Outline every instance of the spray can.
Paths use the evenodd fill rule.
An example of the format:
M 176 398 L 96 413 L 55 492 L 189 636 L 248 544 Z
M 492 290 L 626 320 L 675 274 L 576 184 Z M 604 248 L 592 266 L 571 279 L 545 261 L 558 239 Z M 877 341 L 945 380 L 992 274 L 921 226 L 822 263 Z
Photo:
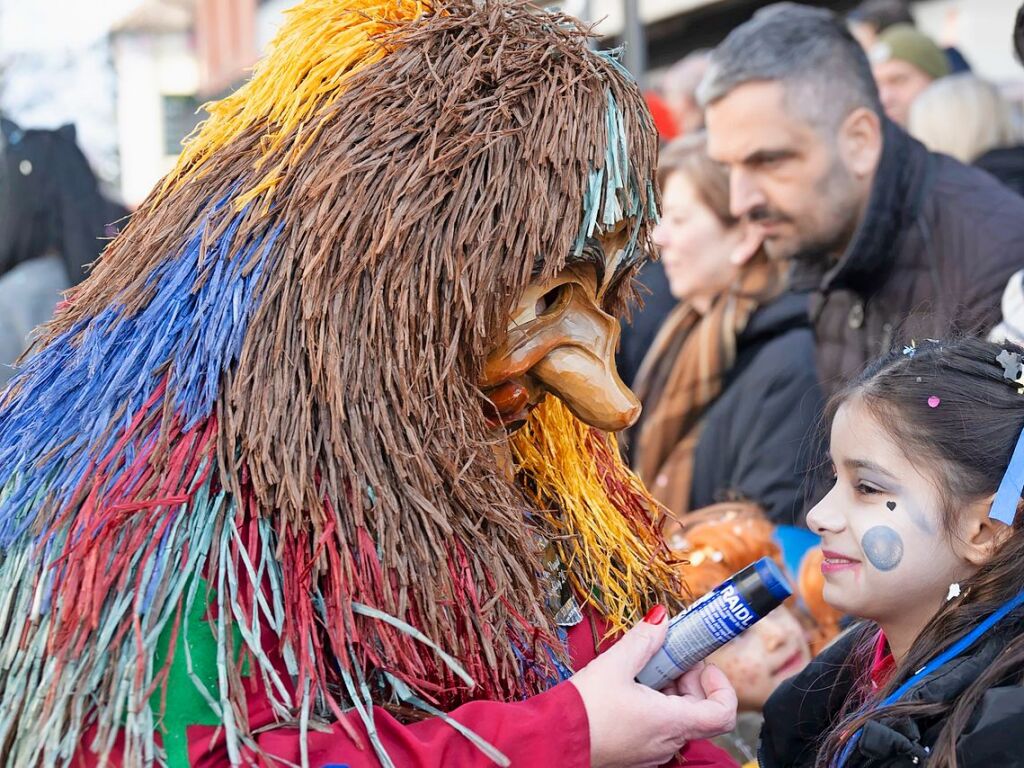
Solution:
M 661 689 L 714 651 L 743 632 L 777 607 L 792 594 L 792 588 L 777 565 L 771 558 L 765 557 L 742 569 L 671 620 L 665 643 L 637 676 L 636 681 L 655 689 Z

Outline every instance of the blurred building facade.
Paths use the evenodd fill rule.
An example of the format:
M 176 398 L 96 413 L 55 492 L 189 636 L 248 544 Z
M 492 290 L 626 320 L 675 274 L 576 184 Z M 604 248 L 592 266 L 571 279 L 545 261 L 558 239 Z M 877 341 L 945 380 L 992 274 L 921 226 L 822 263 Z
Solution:
M 130 207 L 139 204 L 163 175 L 172 167 L 182 143 L 202 117 L 201 104 L 225 95 L 242 83 L 277 29 L 282 12 L 296 0 L 143 0 L 111 29 L 110 37 L 117 83 L 117 117 L 120 155 L 120 192 Z
M 137 203 L 170 166 L 180 143 L 199 118 L 192 113 L 201 102 L 221 97 L 241 84 L 273 37 L 287 9 L 298 0 L 139 0 L 138 6 L 112 33 L 118 95 L 122 190 L 128 204 Z M 1013 19 L 1021 0 L 920 0 L 911 4 L 920 27 L 944 45 L 956 45 L 982 76 L 1024 92 L 1024 68 L 1014 59 L 1010 37 Z M 772 0 L 635 0 L 645 37 L 647 66 L 656 84 L 658 73 L 693 50 L 714 46 L 732 29 Z M 557 6 L 592 23 L 606 46 L 622 43 L 625 0 L 555 0 Z M 858 0 L 801 0 L 845 14 Z
M 218 93 L 243 79 L 247 70 L 272 37 L 284 10 L 296 0 L 197 0 L 197 31 L 203 58 L 203 90 L 210 95 Z M 945 45 L 956 45 L 985 77 L 1004 83 L 1024 79 L 1024 71 L 1013 55 L 1009 34 L 1020 0 L 919 0 L 910 4 L 921 28 Z M 772 0 L 636 0 L 646 39 L 648 66 L 655 71 L 667 67 L 693 50 L 715 45 L 734 27 L 748 19 L 752 13 Z M 625 21 L 625 0 L 553 0 L 562 9 L 595 24 L 595 31 L 611 45 L 621 42 Z M 828 7 L 842 14 L 855 6 L 858 0 L 800 0 L 808 4 Z
M 33 44 L 28 37 L 48 38 L 52 28 L 25 7 L 24 0 L 0 0 L 0 37 L 7 49 L 0 47 L 0 109 L 26 127 L 54 127 L 71 121 L 77 125 L 80 143 L 103 181 L 114 186 L 128 205 L 138 204 L 172 163 L 183 139 L 199 119 L 196 110 L 204 101 L 225 95 L 243 81 L 281 23 L 284 12 L 298 0 L 60 0 L 81 15 L 102 5 L 106 17 L 123 15 L 109 30 L 72 49 Z M 648 84 L 656 84 L 658 73 L 693 50 L 712 46 L 769 0 L 539 0 L 553 3 L 593 24 L 607 46 L 622 43 L 626 3 L 634 3 L 644 34 Z M 1024 101 L 1024 69 L 1014 58 L 1010 38 L 1014 15 L 1022 0 L 917 0 L 911 4 L 920 27 L 945 46 L 957 46 L 980 75 L 996 82 L 1018 101 Z M 858 0 L 802 0 L 846 13 Z
M 203 95 L 215 96 L 231 90 L 257 59 L 260 51 L 256 31 L 256 10 L 257 0 L 196 0 L 195 28 L 200 70 L 200 88 Z
M 242 82 L 274 36 L 286 9 L 295 4 L 297 0 L 196 0 L 195 26 L 200 68 L 200 91 L 205 98 L 216 98 L 230 91 Z
M 120 186 L 123 199 L 130 207 L 140 203 L 160 178 L 169 170 L 180 150 L 181 141 L 192 129 L 198 120 L 199 71 L 194 32 L 194 6 L 192 0 L 145 0 L 115 25 L 110 34 L 117 85 L 117 124 L 121 164 Z

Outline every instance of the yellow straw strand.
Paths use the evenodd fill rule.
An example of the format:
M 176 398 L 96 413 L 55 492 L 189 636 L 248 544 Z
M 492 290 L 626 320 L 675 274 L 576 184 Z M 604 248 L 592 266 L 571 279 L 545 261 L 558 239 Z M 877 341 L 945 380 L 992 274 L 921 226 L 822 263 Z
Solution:
M 203 174 L 205 164 L 216 152 L 254 128 L 264 135 L 259 145 L 262 156 L 253 165 L 262 174 L 249 189 L 241 190 L 235 204 L 240 207 L 262 195 L 270 196 L 286 168 L 297 162 L 310 141 L 291 137 L 295 131 L 316 135 L 316 124 L 326 108 L 344 91 L 347 81 L 357 73 L 384 58 L 389 52 L 381 38 L 401 26 L 431 12 L 426 0 L 308 0 L 287 12 L 284 24 L 270 46 L 269 54 L 257 65 L 250 80 L 231 95 L 205 105 L 209 116 L 186 143 L 174 170 L 164 180 L 161 195 L 193 176 Z
M 549 396 L 532 414 L 527 424 L 512 439 L 514 457 L 540 507 L 547 510 L 546 523 L 552 540 L 568 572 L 568 577 L 577 595 L 595 606 L 609 621 L 612 631 L 621 631 L 636 622 L 656 600 L 678 606 L 681 593 L 677 570 L 671 565 L 670 554 L 657 532 L 662 509 L 622 460 L 614 437 L 592 428 L 577 419 L 559 399 Z

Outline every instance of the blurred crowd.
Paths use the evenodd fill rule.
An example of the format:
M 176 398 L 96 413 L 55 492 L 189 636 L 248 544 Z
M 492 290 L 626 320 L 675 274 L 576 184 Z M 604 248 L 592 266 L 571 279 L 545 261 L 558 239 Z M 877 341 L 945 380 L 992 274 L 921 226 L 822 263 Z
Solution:
M 843 617 L 822 600 L 821 551 L 806 534 L 806 514 L 827 490 L 829 461 L 821 437 L 823 408 L 875 358 L 915 340 L 981 336 L 1019 341 L 1024 323 L 1024 137 L 1020 109 L 954 48 L 943 48 L 916 27 L 907 4 L 898 0 L 867 0 L 843 19 L 827 11 L 782 3 L 761 10 L 714 49 L 693 52 L 668 69 L 648 97 L 663 143 L 658 170 L 664 214 L 653 238 L 662 258 L 640 274 L 646 297 L 624 328 L 619 367 L 644 404 L 643 416 L 626 438 L 633 467 L 671 513 L 664 532 L 697 595 L 763 555 L 775 557 L 799 577 L 800 595 L 715 658 L 736 686 L 742 713 L 736 731 L 720 741 L 742 764 L 755 759 L 762 705 L 781 680 L 797 672 L 839 632 Z

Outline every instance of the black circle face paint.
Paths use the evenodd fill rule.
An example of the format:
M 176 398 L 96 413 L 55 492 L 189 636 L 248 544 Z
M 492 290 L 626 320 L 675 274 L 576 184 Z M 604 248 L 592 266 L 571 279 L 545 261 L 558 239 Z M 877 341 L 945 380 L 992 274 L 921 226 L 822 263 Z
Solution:
M 881 571 L 890 571 L 897 567 L 902 560 L 904 545 L 901 537 L 895 530 L 887 526 L 880 525 L 870 528 L 861 539 L 861 547 L 869 561 L 875 568 Z

